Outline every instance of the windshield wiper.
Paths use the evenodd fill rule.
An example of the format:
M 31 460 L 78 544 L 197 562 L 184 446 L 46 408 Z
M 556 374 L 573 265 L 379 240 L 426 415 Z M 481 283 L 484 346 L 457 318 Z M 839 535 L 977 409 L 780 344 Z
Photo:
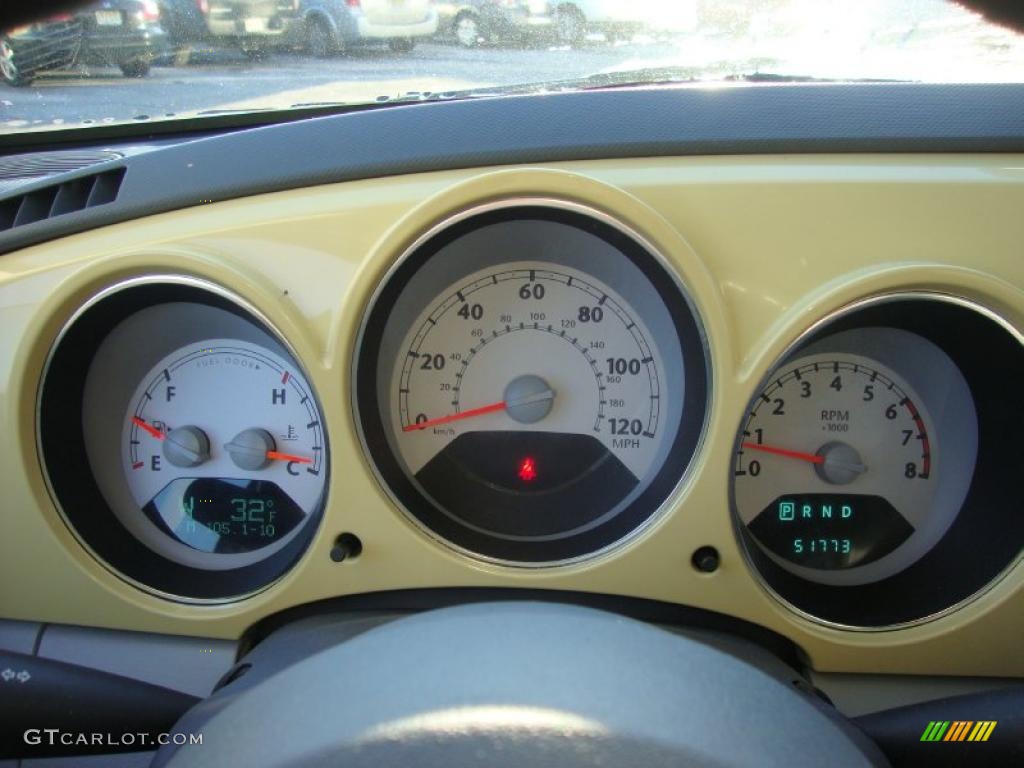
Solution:
M 749 72 L 716 72 L 712 75 L 707 67 L 669 66 L 599 72 L 580 77 L 507 85 L 478 87 L 462 90 L 433 92 L 427 91 L 413 91 L 392 95 L 384 95 L 376 97 L 375 104 L 388 104 L 445 101 L 502 96 L 629 88 L 653 87 L 671 85 L 711 85 L 720 83 L 780 84 L 895 83 L 912 81 L 895 78 L 836 78 L 753 70 Z M 292 105 L 296 107 L 327 106 L 331 103 L 303 104 Z M 352 107 L 352 103 L 336 102 L 337 107 Z

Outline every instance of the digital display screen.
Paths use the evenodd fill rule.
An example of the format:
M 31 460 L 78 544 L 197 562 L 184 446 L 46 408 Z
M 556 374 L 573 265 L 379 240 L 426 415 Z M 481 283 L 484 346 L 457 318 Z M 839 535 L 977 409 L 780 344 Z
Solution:
M 213 553 L 244 553 L 264 548 L 285 536 L 305 519 L 305 513 L 276 483 L 256 480 L 217 478 L 178 478 L 169 483 L 143 508 L 147 516 L 168 535 L 196 550 Z
M 535 538 L 553 536 L 584 526 L 598 515 L 599 510 L 611 509 L 630 493 L 639 482 L 625 464 L 593 436 L 568 433 L 529 431 L 475 431 L 460 435 L 445 446 L 416 475 L 416 479 L 437 505 L 451 515 L 475 528 L 512 537 Z
M 780 496 L 759 513 L 747 526 L 750 531 L 766 549 L 790 562 L 807 567 L 825 570 L 840 570 L 867 564 L 884 556 L 897 549 L 915 530 L 885 498 L 874 495 L 848 494 L 794 494 Z

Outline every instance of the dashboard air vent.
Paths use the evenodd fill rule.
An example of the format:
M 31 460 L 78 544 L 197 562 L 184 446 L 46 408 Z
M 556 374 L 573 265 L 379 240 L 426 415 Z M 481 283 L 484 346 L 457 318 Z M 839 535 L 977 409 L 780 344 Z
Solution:
M 79 169 L 91 165 L 123 157 L 122 153 L 110 150 L 75 150 L 71 151 L 61 151 L 41 152 L 0 157 L 0 180 L 19 180 L 56 174 Z
M 116 199 L 126 169 L 120 168 L 53 185 L 0 200 L 0 232 L 49 218 L 109 203 Z

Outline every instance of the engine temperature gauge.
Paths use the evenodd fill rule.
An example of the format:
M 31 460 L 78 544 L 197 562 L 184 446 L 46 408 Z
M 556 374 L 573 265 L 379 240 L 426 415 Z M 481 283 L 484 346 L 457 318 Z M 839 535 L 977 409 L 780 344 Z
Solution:
M 92 556 L 123 580 L 164 598 L 217 601 L 241 599 L 270 585 L 296 564 L 307 551 L 324 516 L 329 478 L 329 444 L 318 401 L 303 367 L 284 340 L 255 309 L 222 288 L 193 278 L 168 276 L 130 280 L 96 296 L 71 320 L 54 348 L 40 397 L 38 440 L 53 493 L 66 524 Z
M 316 506 L 323 493 L 324 442 L 320 416 L 303 378 L 284 359 L 255 344 L 228 339 L 215 339 L 180 348 L 156 363 L 137 386 L 123 424 L 123 469 L 132 497 L 149 521 L 172 541 L 198 551 L 221 554 L 244 553 L 282 545 Z

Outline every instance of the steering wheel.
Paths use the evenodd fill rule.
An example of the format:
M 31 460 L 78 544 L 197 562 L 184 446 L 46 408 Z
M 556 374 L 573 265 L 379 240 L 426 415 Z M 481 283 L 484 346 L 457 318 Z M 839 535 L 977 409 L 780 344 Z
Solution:
M 811 692 L 794 685 L 792 671 L 752 644 L 724 636 L 681 634 L 604 611 L 570 605 L 532 602 L 497 602 L 438 609 L 396 619 L 370 616 L 347 624 L 341 635 L 322 622 L 283 628 L 262 642 L 246 659 L 248 673 L 231 681 L 183 717 L 175 731 L 203 734 L 203 744 L 164 747 L 152 765 L 182 767 L 245 765 L 251 768 L 401 766 L 448 768 L 457 766 L 582 768 L 586 766 L 753 766 L 888 765 L 875 744 Z

